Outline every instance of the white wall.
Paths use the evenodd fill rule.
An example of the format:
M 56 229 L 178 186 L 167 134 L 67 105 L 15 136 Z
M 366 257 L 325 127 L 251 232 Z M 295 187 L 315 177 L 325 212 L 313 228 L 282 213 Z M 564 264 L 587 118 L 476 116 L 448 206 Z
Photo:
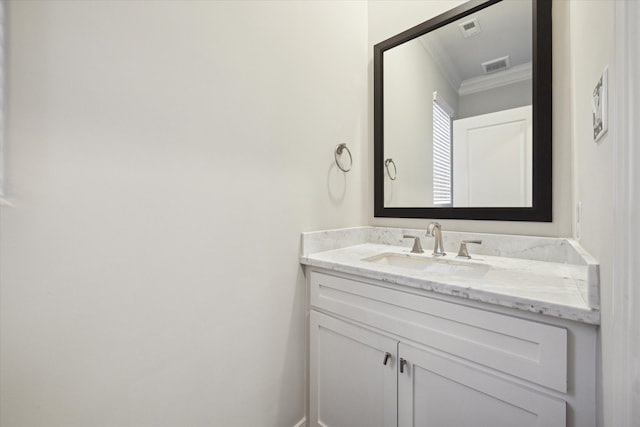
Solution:
M 572 231 L 571 149 L 570 96 L 569 39 L 567 25 L 568 14 L 565 2 L 554 2 L 553 15 L 553 157 L 553 223 L 541 223 L 486 221 L 439 220 L 445 230 L 487 232 L 511 234 L 523 234 L 547 236 L 570 236 Z M 369 2 L 369 41 L 371 62 L 373 45 L 459 5 L 465 1 L 447 0 L 380 0 Z M 418 228 L 425 227 L 432 219 L 413 219 L 379 218 L 373 217 L 373 186 L 369 188 L 367 205 L 370 225 Z M 373 124 L 373 99 L 370 94 L 369 117 Z M 373 164 L 373 143 L 369 147 L 369 162 Z M 369 79 L 373 82 L 373 68 L 369 67 Z M 373 183 L 373 172 L 371 168 L 369 178 Z M 372 124 L 370 139 L 373 140 Z
M 640 30 L 636 24 L 640 19 L 640 2 L 616 2 L 614 19 L 615 35 L 615 61 L 614 66 L 615 98 L 611 104 L 614 111 L 612 126 L 615 132 L 613 171 L 615 188 L 614 197 L 615 209 L 614 218 L 613 288 L 611 292 L 611 323 L 615 325 L 612 336 L 614 351 L 609 353 L 609 360 L 614 366 L 609 378 L 608 386 L 613 392 L 609 397 L 608 420 L 613 420 L 611 425 L 639 427 L 640 421 L 640 336 L 640 265 L 637 261 L 640 256 L 640 185 L 640 153 L 637 142 L 640 137 L 640 85 L 637 78 L 640 73 Z
M 452 108 L 457 111 L 458 94 L 441 72 L 433 73 L 438 69 L 433 58 L 418 38 L 386 51 L 384 55 L 384 112 L 385 118 L 384 139 L 393 143 L 385 143 L 384 158 L 393 158 L 397 171 L 396 180 L 391 180 L 385 173 L 385 206 L 390 207 L 421 206 L 433 206 L 433 91 Z
M 457 118 L 464 118 L 530 105 L 532 104 L 532 79 L 514 83 L 458 97 L 458 114 Z
M 367 4 L 359 2 L 173 2 L 13 1 L 9 6 L 8 197 L 17 207 L 0 209 L 0 425 L 13 427 L 30 426 L 292 426 L 304 416 L 305 287 L 297 256 L 300 231 L 366 224 L 364 198 L 367 133 Z M 337 143 L 347 141 L 354 157 L 353 170 L 346 175 L 336 170 L 332 153 Z

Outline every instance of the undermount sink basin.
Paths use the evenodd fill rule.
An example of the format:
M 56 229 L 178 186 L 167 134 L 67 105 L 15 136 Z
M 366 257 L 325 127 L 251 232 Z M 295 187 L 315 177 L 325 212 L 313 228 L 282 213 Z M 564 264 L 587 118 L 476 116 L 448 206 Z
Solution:
M 426 271 L 446 275 L 465 277 L 473 277 L 478 278 L 483 276 L 490 270 L 489 266 L 448 259 L 438 258 L 430 258 L 416 255 L 393 253 L 385 253 L 362 259 L 364 261 L 417 271 Z

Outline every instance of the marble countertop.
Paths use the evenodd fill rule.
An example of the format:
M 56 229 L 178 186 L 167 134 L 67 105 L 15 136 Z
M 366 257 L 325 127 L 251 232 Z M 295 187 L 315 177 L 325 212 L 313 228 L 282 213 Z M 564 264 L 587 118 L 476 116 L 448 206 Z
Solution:
M 404 246 L 366 241 L 371 239 L 365 238 L 363 243 L 347 239 L 335 248 L 324 248 L 316 247 L 314 251 L 304 251 L 304 244 L 300 262 L 306 265 L 349 274 L 457 297 L 596 325 L 600 324 L 600 313 L 598 308 L 589 303 L 589 298 L 585 290 L 594 286 L 594 269 L 597 276 L 597 264 L 577 260 L 537 259 L 518 258 L 477 253 L 471 260 L 464 260 L 465 263 L 491 267 L 483 277 L 466 277 L 369 262 L 364 259 L 385 253 L 410 254 L 410 241 Z M 456 260 L 456 252 L 444 246 L 448 254 L 438 260 Z M 432 258 L 430 245 L 423 245 L 426 253 L 412 256 Z M 485 240 L 492 237 L 484 235 Z

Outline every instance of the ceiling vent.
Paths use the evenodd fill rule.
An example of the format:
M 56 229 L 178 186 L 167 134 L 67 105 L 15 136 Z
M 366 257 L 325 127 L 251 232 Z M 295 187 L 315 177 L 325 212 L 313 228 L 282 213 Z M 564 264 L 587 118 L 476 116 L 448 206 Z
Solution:
M 477 17 L 472 19 L 458 24 L 460 30 L 465 39 L 481 32 L 481 29 Z
M 509 56 L 505 56 L 500 58 L 485 62 L 481 64 L 482 68 L 486 74 L 500 71 L 510 68 L 510 61 Z

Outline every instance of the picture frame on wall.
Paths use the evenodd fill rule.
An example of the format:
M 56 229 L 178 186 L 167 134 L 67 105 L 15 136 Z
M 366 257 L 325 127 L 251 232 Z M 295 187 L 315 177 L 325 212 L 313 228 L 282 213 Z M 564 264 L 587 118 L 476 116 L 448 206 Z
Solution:
M 607 103 L 608 99 L 608 68 L 605 68 L 593 91 L 592 100 L 593 133 L 594 142 L 598 142 L 608 130 Z

